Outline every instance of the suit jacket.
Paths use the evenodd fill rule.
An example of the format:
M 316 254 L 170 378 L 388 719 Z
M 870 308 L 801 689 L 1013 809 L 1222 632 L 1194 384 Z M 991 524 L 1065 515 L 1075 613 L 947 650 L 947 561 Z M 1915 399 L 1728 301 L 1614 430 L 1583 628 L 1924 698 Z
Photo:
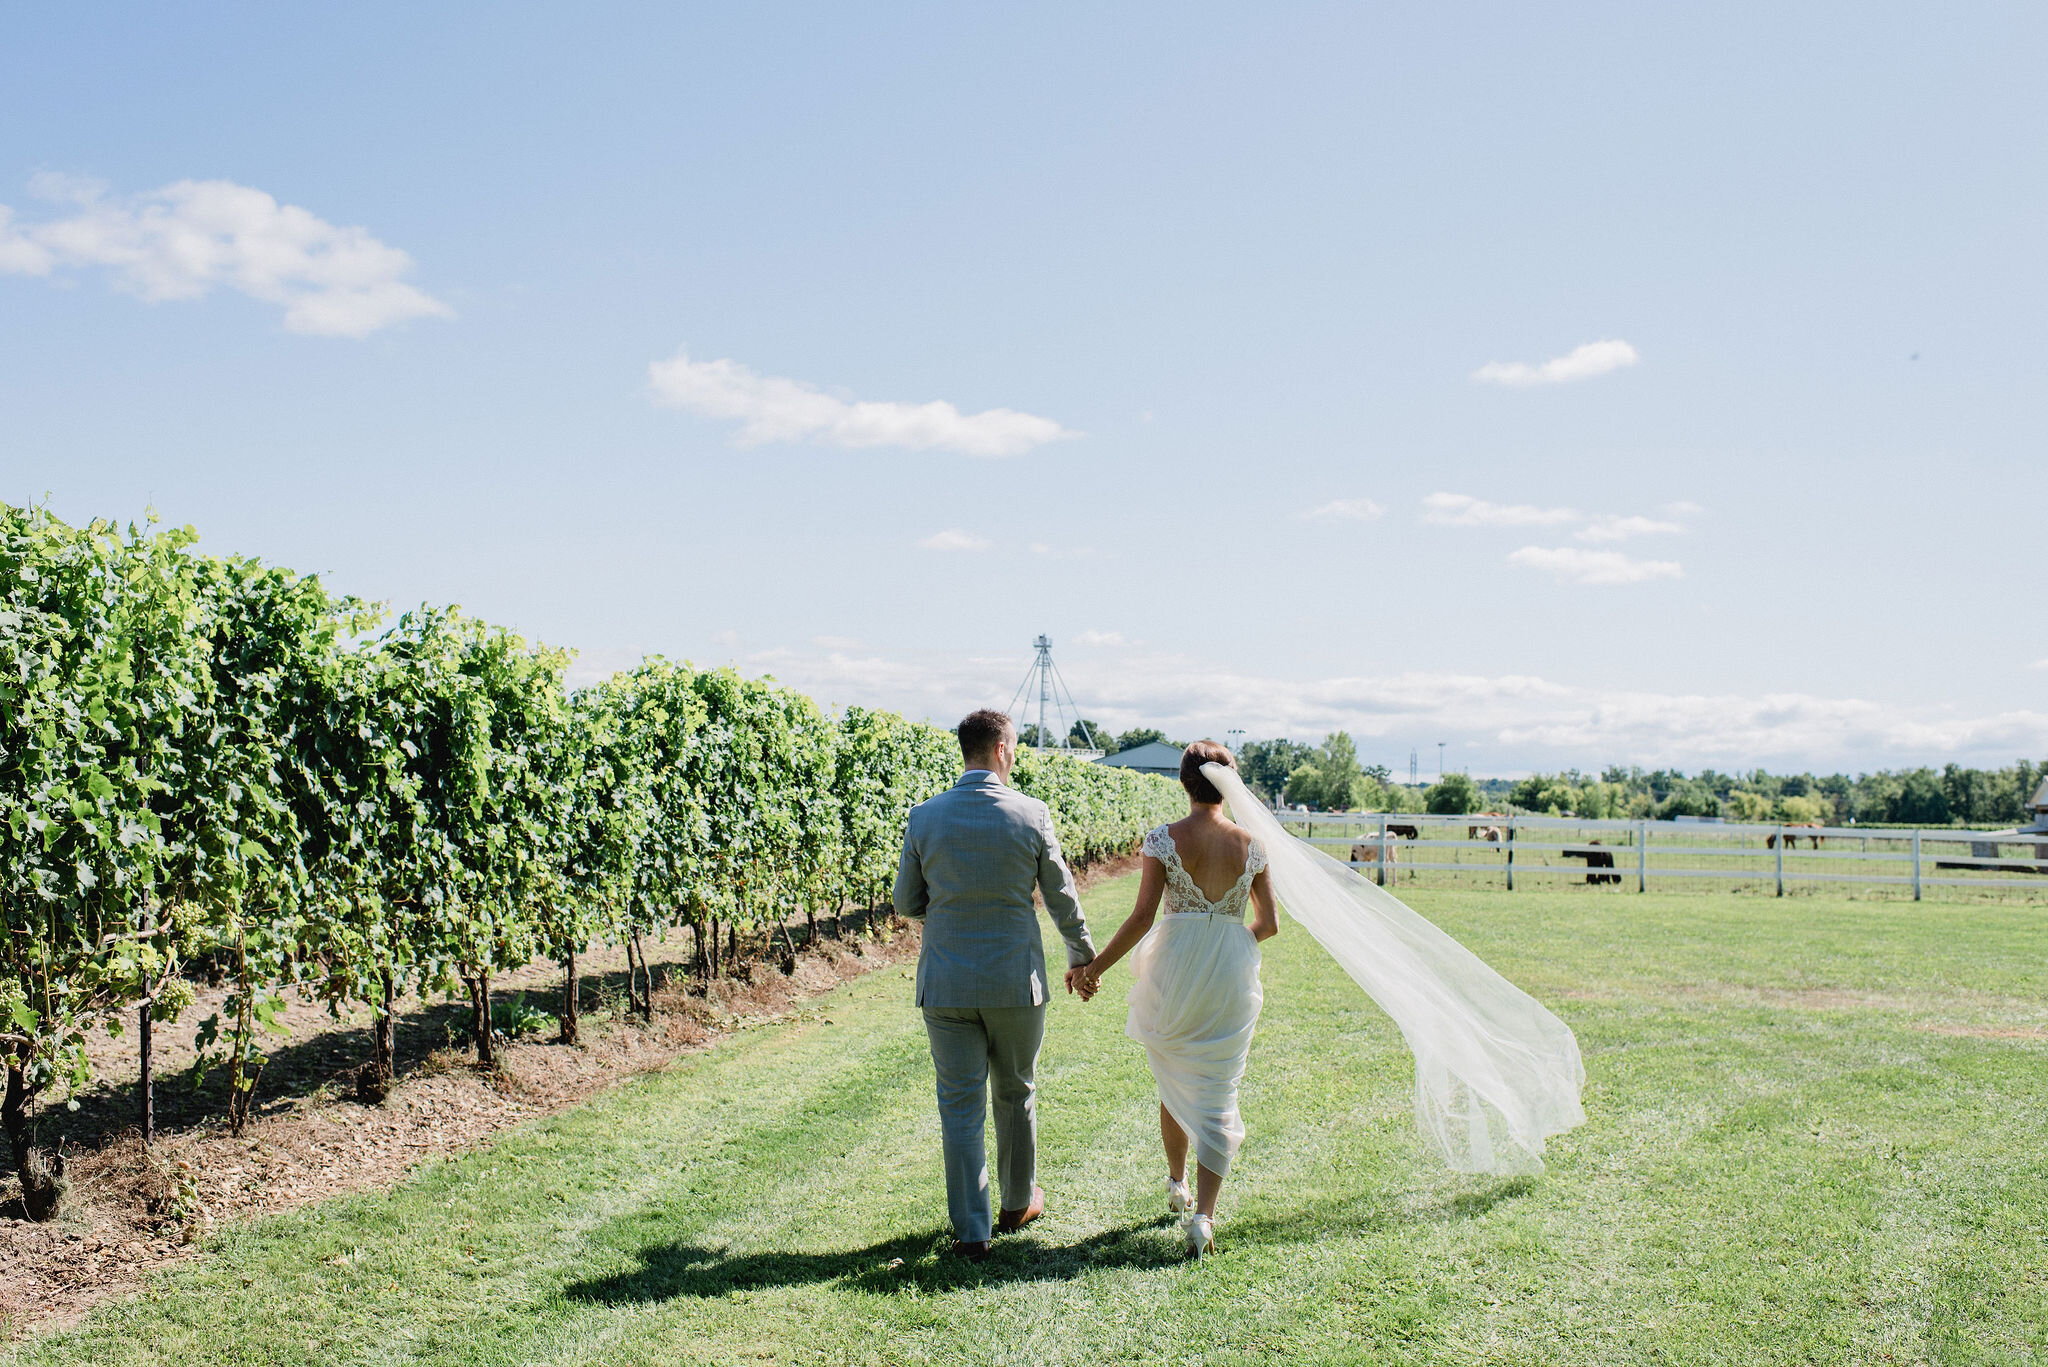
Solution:
M 1047 999 L 1044 957 L 1032 892 L 1037 887 L 1066 944 L 1069 967 L 1092 962 L 1095 950 L 1046 805 L 1007 786 L 990 771 L 971 771 L 946 791 L 911 809 L 893 893 L 897 913 L 925 919 L 916 977 L 917 1005 L 935 1007 L 989 1007 L 1042 1005 Z

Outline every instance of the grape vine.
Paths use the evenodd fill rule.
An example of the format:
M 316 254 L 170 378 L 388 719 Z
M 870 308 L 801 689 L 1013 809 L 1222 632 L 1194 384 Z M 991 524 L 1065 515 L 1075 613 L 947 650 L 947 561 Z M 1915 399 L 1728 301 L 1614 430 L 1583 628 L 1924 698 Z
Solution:
M 61 1163 L 34 1144 L 34 1108 L 58 1082 L 88 1083 L 90 1031 L 152 1030 L 193 1000 L 180 966 L 203 955 L 230 983 L 223 1009 L 198 1025 L 202 1067 L 227 1070 L 230 1125 L 244 1124 L 265 1062 L 260 1039 L 288 997 L 368 1007 L 376 1026 L 358 1090 L 378 1097 L 393 1078 L 393 1016 L 406 994 L 465 993 L 479 1061 L 492 1061 L 491 978 L 545 955 L 565 968 L 560 1037 L 577 1037 L 577 958 L 599 942 L 626 947 L 636 1010 L 653 1010 L 643 945 L 649 937 L 687 931 L 704 975 L 728 973 L 742 944 L 795 951 L 791 925 L 853 909 L 871 918 L 887 899 L 906 811 L 956 777 L 959 755 L 949 732 L 860 706 L 830 715 L 796 689 L 656 658 L 574 692 L 565 685 L 568 656 L 450 609 L 422 608 L 395 618 L 305 576 L 240 557 L 199 554 L 191 529 L 67 525 L 43 509 L 0 505 L 0 1041 L 7 1072 L 1 1115 L 31 1215 L 54 1214 L 62 1188 Z M 1049 805 L 1068 857 L 1081 864 L 1131 851 L 1146 829 L 1181 809 L 1177 786 L 1152 776 L 1026 753 L 1013 781 Z

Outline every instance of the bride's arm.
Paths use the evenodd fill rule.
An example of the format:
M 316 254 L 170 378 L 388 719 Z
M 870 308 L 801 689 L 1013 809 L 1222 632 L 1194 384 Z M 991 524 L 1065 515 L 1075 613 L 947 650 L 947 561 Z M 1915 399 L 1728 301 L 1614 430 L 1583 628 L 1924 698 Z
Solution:
M 1277 907 L 1268 873 L 1265 869 L 1261 869 L 1252 882 L 1250 894 L 1254 909 L 1254 915 L 1250 927 L 1256 940 L 1262 942 L 1276 935 L 1278 930 Z
M 1148 855 L 1142 857 L 1142 878 L 1135 907 L 1111 940 L 1090 963 L 1070 972 L 1068 986 L 1086 1000 L 1094 994 L 1101 975 L 1128 953 L 1149 930 L 1154 922 L 1165 884 L 1165 867 L 1159 859 Z

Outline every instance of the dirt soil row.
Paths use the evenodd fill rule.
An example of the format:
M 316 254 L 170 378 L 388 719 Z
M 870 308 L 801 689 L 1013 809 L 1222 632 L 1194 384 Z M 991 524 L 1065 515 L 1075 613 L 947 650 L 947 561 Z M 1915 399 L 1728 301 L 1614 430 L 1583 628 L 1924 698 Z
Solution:
M 437 998 L 401 1001 L 396 1034 L 397 1083 L 380 1105 L 355 1096 L 355 1071 L 370 1055 L 370 1017 L 364 1009 L 336 1017 L 321 1003 L 293 1001 L 262 1045 L 270 1060 L 260 1078 L 250 1124 L 238 1138 L 226 1130 L 226 1078 L 218 1071 L 195 1087 L 193 1029 L 222 1004 L 226 988 L 204 989 L 180 1022 L 154 1031 L 156 1138 L 145 1150 L 139 1136 L 139 1057 L 134 1029 L 92 1042 L 96 1083 L 76 1097 L 56 1096 L 39 1117 L 39 1143 L 64 1149 L 71 1186 L 59 1217 L 41 1225 L 28 1220 L 4 1145 L 0 1145 L 0 1341 L 63 1326 L 104 1300 L 136 1291 L 151 1272 L 194 1254 L 207 1233 L 227 1223 L 351 1193 L 390 1189 L 418 1164 L 471 1149 L 503 1129 L 568 1107 L 635 1074 L 660 1069 L 738 1029 L 788 1018 L 808 999 L 865 973 L 911 963 L 918 953 L 918 924 L 891 918 L 869 939 L 858 920 L 819 922 L 819 938 L 793 957 L 743 958 L 734 976 L 703 986 L 691 978 L 687 935 L 645 946 L 656 985 L 651 1022 L 625 1011 L 626 963 L 622 950 L 596 951 L 580 959 L 581 1042 L 567 1047 L 547 1038 L 505 1044 L 496 1071 L 479 1069 L 466 1042 L 468 1003 Z M 494 1003 L 521 998 L 549 1014 L 559 1010 L 564 981 L 558 965 L 538 962 L 493 980 Z M 1139 861 L 1134 856 L 1087 870 L 1082 886 L 1128 874 Z M 1115 927 L 1097 927 L 1098 943 Z
M 58 1218 L 41 1224 L 27 1220 L 10 1162 L 0 1169 L 0 1341 L 62 1326 L 104 1299 L 136 1291 L 150 1272 L 194 1253 L 206 1234 L 222 1224 L 355 1192 L 390 1189 L 420 1162 L 469 1150 L 499 1131 L 567 1107 L 638 1073 L 657 1070 L 737 1029 L 787 1017 L 807 999 L 854 977 L 916 959 L 916 924 L 892 919 L 876 938 L 822 936 L 793 959 L 747 960 L 733 977 L 704 986 L 689 978 L 687 937 L 647 946 L 657 986 L 651 1022 L 626 1012 L 623 952 L 594 953 L 579 962 L 583 981 L 580 1044 L 564 1047 L 552 1037 L 503 1044 L 496 1071 L 480 1070 L 464 1040 L 468 1004 L 437 999 L 401 1002 L 397 1043 L 398 1081 L 381 1105 L 355 1098 L 355 1070 L 370 1055 L 369 1015 L 361 1010 L 335 1018 L 323 1004 L 294 1002 L 283 1015 L 284 1032 L 262 1041 L 271 1060 L 261 1077 L 251 1120 L 239 1138 L 227 1133 L 223 1077 L 192 1085 L 193 1026 L 219 1007 L 226 989 L 204 989 L 178 1025 L 156 1027 L 156 1138 L 145 1150 L 139 1134 L 139 1060 L 134 1030 L 93 1042 L 97 1082 L 68 1110 L 61 1095 L 39 1117 L 39 1141 L 64 1150 L 71 1187 Z M 493 982 L 496 1003 L 521 997 L 550 1014 L 559 1010 L 564 982 L 558 966 L 538 962 Z

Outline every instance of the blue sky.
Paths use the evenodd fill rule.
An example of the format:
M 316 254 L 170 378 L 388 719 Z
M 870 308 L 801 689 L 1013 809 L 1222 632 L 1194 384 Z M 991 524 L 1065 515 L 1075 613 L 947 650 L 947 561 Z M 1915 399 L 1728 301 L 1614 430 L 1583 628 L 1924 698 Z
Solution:
M 1010 697 L 1043 630 L 1086 711 L 1113 725 L 1306 737 L 1348 727 L 1367 758 L 1403 767 L 1411 746 L 1482 774 L 1613 763 L 1865 767 L 2048 754 L 2048 634 L 2038 624 L 2048 296 L 2048 15 L 2036 5 L 1907 6 L 1211 7 L 355 6 L 334 13 L 230 6 L 9 8 L 0 33 L 0 498 L 46 498 L 65 517 L 160 515 L 393 605 L 448 601 L 580 653 L 585 678 L 654 652 L 774 674 L 834 703 L 876 703 L 939 719 Z

